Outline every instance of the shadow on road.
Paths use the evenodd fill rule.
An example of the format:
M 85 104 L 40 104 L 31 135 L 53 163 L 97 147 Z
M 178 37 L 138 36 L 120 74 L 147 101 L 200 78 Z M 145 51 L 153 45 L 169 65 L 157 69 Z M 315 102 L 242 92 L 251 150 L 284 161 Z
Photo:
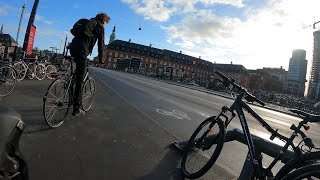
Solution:
M 181 153 L 177 151 L 173 145 L 170 145 L 166 147 L 167 151 L 167 153 L 162 159 L 156 167 L 148 174 L 142 177 L 136 179 L 139 180 L 151 180 L 149 179 L 158 180 L 170 179 L 177 180 L 182 180 L 184 179 L 180 172 L 180 165 Z
M 26 129 L 24 132 L 26 134 L 30 134 L 30 133 L 43 131 L 50 130 L 50 129 L 45 122 L 43 117 L 42 110 L 43 109 L 32 107 L 28 108 L 24 107 L 13 107 L 21 116 L 23 121 L 27 124 Z

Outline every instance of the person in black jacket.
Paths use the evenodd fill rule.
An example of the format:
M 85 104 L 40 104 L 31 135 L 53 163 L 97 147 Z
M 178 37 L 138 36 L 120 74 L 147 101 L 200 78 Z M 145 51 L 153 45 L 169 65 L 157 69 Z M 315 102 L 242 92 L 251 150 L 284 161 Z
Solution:
M 110 21 L 110 17 L 105 13 L 98 13 L 95 18 L 90 19 L 86 26 L 86 34 L 89 34 L 89 36 L 83 35 L 75 36 L 69 46 L 71 55 L 76 63 L 76 68 L 75 75 L 76 73 L 75 88 L 73 107 L 73 111 L 72 115 L 77 116 L 83 115 L 84 111 L 81 109 L 82 101 L 82 88 L 84 81 L 84 77 L 86 72 L 87 64 L 87 56 L 92 53 L 93 47 L 98 39 L 98 53 L 99 63 L 102 64 L 104 47 L 105 46 L 104 41 L 104 28 L 106 24 Z

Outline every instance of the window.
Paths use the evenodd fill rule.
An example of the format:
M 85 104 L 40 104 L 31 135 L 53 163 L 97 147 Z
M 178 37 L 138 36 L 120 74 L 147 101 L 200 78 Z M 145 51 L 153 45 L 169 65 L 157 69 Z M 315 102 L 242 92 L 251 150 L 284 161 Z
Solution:
M 120 57 L 123 57 L 123 55 L 124 54 L 120 53 Z
M 119 56 L 118 55 L 118 52 L 115 52 L 115 57 Z
M 109 62 L 111 62 L 111 57 L 109 57 Z
M 109 52 L 109 55 L 112 56 L 112 52 Z

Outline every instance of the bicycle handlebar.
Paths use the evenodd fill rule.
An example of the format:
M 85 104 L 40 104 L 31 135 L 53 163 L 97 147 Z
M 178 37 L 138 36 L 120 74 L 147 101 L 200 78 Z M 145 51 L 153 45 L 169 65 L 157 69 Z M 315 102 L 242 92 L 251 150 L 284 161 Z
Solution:
M 234 87 L 239 91 L 241 91 L 245 93 L 246 95 L 245 99 L 250 102 L 256 102 L 262 106 L 265 106 L 265 103 L 264 103 L 253 95 L 251 93 L 247 92 L 247 90 L 241 86 L 235 83 L 235 80 L 233 79 L 229 80 L 231 79 L 227 77 L 219 71 L 217 70 L 214 72 L 223 79 L 223 83 L 226 87 L 230 85 L 230 83 Z

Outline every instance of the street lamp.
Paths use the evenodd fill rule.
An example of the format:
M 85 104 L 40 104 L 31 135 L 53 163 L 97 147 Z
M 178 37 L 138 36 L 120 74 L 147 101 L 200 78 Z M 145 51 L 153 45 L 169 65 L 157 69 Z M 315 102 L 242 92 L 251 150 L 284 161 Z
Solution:
M 24 5 L 22 6 L 22 10 L 19 22 L 17 34 L 16 38 L 16 42 L 18 43 L 20 30 L 22 19 L 23 19 L 24 11 L 26 7 L 26 0 L 24 1 Z

